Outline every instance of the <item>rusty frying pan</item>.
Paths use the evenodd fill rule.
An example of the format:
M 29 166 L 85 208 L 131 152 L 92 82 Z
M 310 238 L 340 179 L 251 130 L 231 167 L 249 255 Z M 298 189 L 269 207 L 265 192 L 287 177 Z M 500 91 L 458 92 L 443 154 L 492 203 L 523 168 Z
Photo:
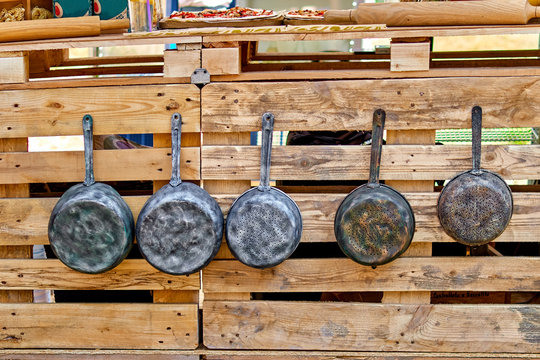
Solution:
M 256 268 L 267 268 L 275 266 L 287 259 L 294 251 L 300 242 L 302 230 L 302 220 L 300 210 L 294 201 L 282 191 L 269 185 L 270 162 L 271 158 L 272 135 L 274 124 L 274 116 L 270 113 L 265 113 L 262 118 L 262 135 L 260 185 L 245 192 L 235 200 L 228 213 L 226 224 L 226 241 L 232 253 L 238 260 L 247 265 Z
M 415 227 L 415 220 L 413 212 L 408 202 L 400 193 L 388 186 L 379 183 L 379 171 L 382 148 L 385 113 L 382 109 L 374 111 L 369 182 L 353 190 L 343 201 L 340 205 L 335 216 L 334 229 L 337 242 L 344 253 L 353 260 L 363 265 L 376 266 L 390 262 L 398 257 L 407 250 L 413 238 Z
M 502 177 L 495 173 L 480 168 L 481 156 L 482 108 L 476 105 L 472 110 L 472 151 L 473 169 L 457 175 L 446 184 L 441 193 L 438 200 L 438 217 L 445 232 L 455 240 L 465 245 L 474 246 L 484 245 L 496 238 L 504 231 L 511 219 L 513 210 L 513 199 L 511 190 Z
M 93 170 L 93 118 L 89 115 L 85 115 L 83 121 L 86 173 L 84 183 L 73 186 L 64 193 L 55 206 L 51 214 L 48 226 L 48 235 L 52 249 L 60 261 L 69 267 L 80 272 L 95 274 L 104 272 L 115 267 L 126 257 L 132 246 L 134 238 L 134 222 L 131 210 L 119 194 L 109 185 L 95 182 Z
M 181 114 L 174 113 L 171 120 L 172 136 L 172 173 L 170 182 L 159 190 L 147 200 L 138 217 L 136 228 L 137 243 L 142 254 L 149 263 L 159 270 L 169 274 L 178 275 L 190 274 L 198 271 L 207 265 L 217 253 L 221 244 L 223 233 L 223 215 L 216 201 L 207 192 L 197 185 L 181 181 L 180 172 Z

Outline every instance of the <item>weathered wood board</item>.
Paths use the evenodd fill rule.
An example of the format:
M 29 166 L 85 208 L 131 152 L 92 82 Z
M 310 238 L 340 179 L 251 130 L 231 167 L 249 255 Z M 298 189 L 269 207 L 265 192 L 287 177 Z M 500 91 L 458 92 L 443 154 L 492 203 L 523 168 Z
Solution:
M 115 86 L 2 91 L 0 98 L 0 138 L 44 136 L 82 135 L 81 121 L 84 114 L 91 114 L 94 120 L 94 135 L 116 134 L 165 133 L 170 132 L 170 117 L 175 112 L 179 112 L 182 116 L 184 132 L 198 132 L 200 128 L 200 91 L 194 84 L 177 85 Z
M 273 268 L 261 270 L 248 267 L 237 261 L 220 260 L 212 262 L 203 272 L 205 292 L 218 292 L 225 288 L 232 292 L 330 292 L 381 291 L 540 291 L 540 257 L 402 257 L 388 264 L 379 266 L 375 269 L 360 265 L 348 259 L 290 259 Z
M 113 269 L 101 274 L 85 274 L 70 269 L 57 260 L 35 260 L 1 259 L 0 264 L 0 289 L 27 290 L 41 289 L 68 290 L 198 290 L 200 286 L 199 272 L 188 276 L 172 276 L 156 270 L 143 259 L 127 259 Z
M 369 172 L 370 146 L 299 146 L 273 146 L 270 178 L 277 180 L 367 180 Z M 471 147 L 455 145 L 384 145 L 382 153 L 380 171 L 381 180 L 439 180 L 450 179 L 462 171 L 466 171 L 472 168 Z M 201 178 L 207 180 L 225 179 L 229 180 L 250 179 L 258 179 L 260 170 L 260 146 L 208 146 L 201 149 Z M 482 147 L 482 168 L 496 172 L 507 180 L 521 180 L 536 179 L 540 177 L 540 145 L 488 145 Z
M 198 336 L 197 305 L 175 304 L 167 305 L 143 304 L 0 304 L 0 311 L 3 315 L 1 319 L 0 341 L 3 348 L 86 348 L 119 349 L 131 348 L 146 349 L 173 349 L 188 348 L 193 349 L 198 346 Z
M 45 198 L 27 199 L 0 199 L 0 245 L 19 245 L 48 244 L 47 231 L 47 226 L 52 209 L 58 200 L 57 198 Z M 335 212 L 346 194 L 309 193 L 307 194 L 290 194 L 300 208 L 303 218 L 303 233 L 302 242 L 330 242 L 335 241 L 333 224 Z M 495 242 L 537 242 L 540 237 L 540 193 L 514 193 L 514 200 L 515 207 L 512 219 L 508 227 Z M 453 242 L 453 240 L 443 232 L 436 214 L 437 193 L 404 193 L 415 213 L 416 228 L 413 242 Z M 128 196 L 124 198 L 131 209 L 136 219 L 148 196 Z M 225 216 L 234 200 L 241 194 L 211 194 L 216 198 Z
M 84 154 L 80 151 L 55 152 L 5 153 L 0 153 L 0 183 L 7 184 L 51 182 L 81 182 L 84 178 Z M 152 180 L 156 179 L 165 180 L 170 179 L 171 167 L 171 150 L 164 148 L 150 148 L 148 149 L 113 150 L 100 150 L 94 151 L 94 168 L 96 181 Z M 182 175 L 183 179 L 195 180 L 199 179 L 200 159 L 200 148 L 181 148 Z
M 205 315 L 203 319 L 205 345 L 210 348 L 230 349 L 319 350 L 366 351 L 426 351 L 449 352 L 482 352 L 539 353 L 538 335 L 540 331 L 540 305 L 424 305 L 348 303 L 318 303 L 269 301 L 229 302 L 208 301 L 204 303 Z
M 259 131 L 262 114 L 267 111 L 275 113 L 275 131 L 298 130 L 304 131 L 313 130 L 371 130 L 373 111 L 382 107 L 387 113 L 385 130 L 438 129 L 470 128 L 472 106 L 479 105 L 483 108 L 483 126 L 487 128 L 500 127 L 527 127 L 540 126 L 540 105 L 535 101 L 534 94 L 540 91 L 540 76 L 524 77 L 497 77 L 493 78 L 471 77 L 442 79 L 438 78 L 397 80 L 374 80 L 273 82 L 231 83 L 213 83 L 205 86 L 202 92 L 202 130 L 208 132 Z

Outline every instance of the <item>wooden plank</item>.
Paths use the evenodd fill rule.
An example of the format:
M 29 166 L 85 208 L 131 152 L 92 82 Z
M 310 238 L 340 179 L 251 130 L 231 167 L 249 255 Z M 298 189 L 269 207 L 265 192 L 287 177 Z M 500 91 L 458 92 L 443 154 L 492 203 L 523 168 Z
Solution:
M 0 312 L 4 314 L 0 334 L 0 341 L 3 348 L 106 348 L 159 349 L 195 349 L 198 345 L 197 306 L 181 304 L 169 305 L 141 304 L 0 304 Z
M 62 152 L 5 153 L 0 153 L 0 183 L 7 184 L 45 182 L 78 182 L 84 180 L 84 159 L 83 152 L 77 151 Z M 94 150 L 94 165 L 96 181 L 109 181 L 170 179 L 171 168 L 170 149 L 156 148 L 152 149 L 106 150 Z M 186 179 L 195 180 L 199 179 L 200 160 L 198 148 L 184 148 L 181 150 L 182 176 Z
M 5 185 L 0 185 L 0 198 L 20 198 L 29 196 L 29 184 L 19 183 L 21 184 Z M 9 303 L 27 303 L 33 301 L 33 291 L 0 291 L 0 302 Z M 32 246 L 25 246 L 0 246 L 0 258 L 32 258 Z M 28 142 L 26 138 L 21 138 L 17 139 L 0 139 L 0 151 L 9 152 L 19 151 L 22 152 L 27 151 L 28 146 Z
M 144 260 L 127 259 L 114 269 L 102 274 L 93 275 L 85 274 L 70 269 L 57 260 L 35 260 L 1 259 L 0 264 L 0 290 L 24 290 L 43 289 L 68 290 L 198 290 L 200 286 L 198 273 L 187 276 L 174 276 L 166 274 L 155 269 Z
M 402 131 L 387 131 L 386 136 L 386 144 L 404 145 L 407 144 L 435 144 L 436 134 L 435 130 L 404 130 Z M 392 291 L 383 293 L 382 303 L 397 303 L 420 304 L 429 304 L 431 301 L 431 292 L 398 292 Z M 385 183 L 400 192 L 434 192 L 434 181 L 399 181 L 388 181 Z M 402 256 L 432 256 L 432 247 L 431 243 L 413 243 Z
M 184 120 L 184 132 L 198 132 L 200 128 L 200 91 L 194 84 L 176 85 L 139 86 L 70 88 L 2 91 L 0 98 L 0 137 L 6 138 L 40 136 L 78 135 L 82 133 L 81 126 L 82 116 L 88 113 L 94 117 L 94 135 L 100 135 L 122 133 L 153 133 L 170 131 L 170 118 L 173 112 L 180 112 Z
M 27 198 L 25 199 L 0 199 L 0 245 L 19 245 L 48 244 L 47 227 L 51 211 L 59 198 Z M 346 195 L 342 193 L 333 194 L 329 193 L 289 193 L 300 208 L 303 218 L 303 233 L 302 242 L 329 242 L 334 241 L 334 214 Z M 514 197 L 514 212 L 509 226 L 495 242 L 537 242 L 540 237 L 540 193 L 531 193 L 515 192 Z M 403 193 L 411 204 L 415 214 L 416 222 L 416 232 L 413 239 L 414 243 L 453 242 L 442 230 L 436 212 L 438 193 Z M 225 216 L 234 200 L 239 196 L 243 189 L 237 189 L 233 194 L 211 193 L 220 205 Z M 136 219 L 148 196 L 126 196 L 124 198 L 131 209 Z
M 216 48 L 202 49 L 202 67 L 208 70 L 211 75 L 230 75 L 239 74 L 241 66 L 240 55 L 240 47 L 232 47 L 230 48 Z
M 401 43 L 391 42 L 391 71 L 425 71 L 429 70 L 430 64 L 430 42 L 408 43 Z
M 271 178 L 277 180 L 367 180 L 369 167 L 370 147 L 366 146 L 276 146 L 272 151 Z M 433 145 L 385 145 L 382 153 L 381 166 L 381 180 L 441 180 L 451 178 L 461 171 L 471 170 L 471 146 L 447 145 L 443 146 Z M 258 179 L 260 170 L 260 146 L 204 146 L 201 153 L 202 175 L 203 180 L 227 180 Z M 538 170 L 540 163 L 540 145 L 488 145 L 482 147 L 482 167 L 498 173 L 507 180 L 537 179 L 539 175 Z
M 458 359 L 477 360 L 487 360 L 493 358 L 500 360 L 507 360 L 524 358 L 531 359 L 538 359 L 537 355 L 531 354 L 527 355 L 513 354 L 509 355 L 493 354 L 465 354 L 461 353 L 453 354 L 425 354 L 393 353 L 388 352 L 380 353 L 338 353 L 330 354 L 326 351 L 324 354 L 311 351 L 307 352 L 293 351 L 286 352 L 268 351 L 258 351 L 249 351 L 250 355 L 244 354 L 248 351 L 243 352 L 237 351 L 229 351 L 225 352 L 221 355 L 212 355 L 215 351 L 208 351 L 209 355 L 205 356 L 205 360 L 454 360 Z
M 127 354 L 122 354 L 115 353 L 107 354 L 93 353 L 61 354 L 44 353 L 30 354 L 21 354 L 20 352 L 14 353 L 12 350 L 11 355 L 3 356 L 0 353 L 0 360 L 200 360 L 199 355 L 189 355 L 167 354 L 151 354 L 153 353 L 138 354 L 133 351 L 133 353 Z M 60 352 L 57 349 L 56 352 Z
M 392 305 L 357 303 L 312 303 L 269 301 L 253 301 L 249 302 L 205 302 L 203 323 L 204 333 L 204 344 L 211 349 L 257 349 L 378 351 L 505 352 L 513 353 L 538 352 L 538 334 L 540 330 L 540 306 L 498 305 Z
M 436 129 L 470 128 L 470 110 L 475 105 L 481 105 L 484 111 L 483 126 L 487 128 L 500 127 L 532 127 L 540 125 L 540 105 L 536 104 L 533 94 L 540 90 L 540 77 L 532 77 L 460 78 L 445 79 L 383 80 L 332 81 L 319 82 L 211 83 L 202 89 L 202 129 L 206 132 L 258 131 L 260 127 L 260 117 L 264 111 L 272 111 L 276 118 L 275 131 L 298 130 L 360 130 L 371 129 L 373 111 L 378 107 L 384 106 L 387 113 L 385 128 L 389 130 Z
M 183 51 L 179 51 L 169 50 L 164 52 L 164 77 L 189 77 L 193 74 L 194 70 L 201 67 L 201 50 Z
M 251 268 L 236 261 L 221 260 L 213 262 L 203 270 L 205 292 L 219 292 L 225 289 L 230 292 L 346 292 L 369 291 L 531 291 L 540 291 L 540 257 L 401 257 L 390 263 L 373 269 L 356 263 L 348 259 L 290 259 L 275 267 L 263 270 Z
M 29 67 L 28 56 L 24 55 L 19 57 L 4 57 L 2 53 L 0 53 L 0 83 L 24 83 L 28 81 L 29 77 Z

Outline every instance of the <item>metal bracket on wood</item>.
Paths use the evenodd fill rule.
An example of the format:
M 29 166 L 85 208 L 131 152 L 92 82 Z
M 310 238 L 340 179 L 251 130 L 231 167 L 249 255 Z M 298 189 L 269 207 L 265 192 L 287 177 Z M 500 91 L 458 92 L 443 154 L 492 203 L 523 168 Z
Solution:
M 210 74 L 206 69 L 202 68 L 197 68 L 193 73 L 191 76 L 191 83 L 201 87 L 209 83 L 210 83 Z

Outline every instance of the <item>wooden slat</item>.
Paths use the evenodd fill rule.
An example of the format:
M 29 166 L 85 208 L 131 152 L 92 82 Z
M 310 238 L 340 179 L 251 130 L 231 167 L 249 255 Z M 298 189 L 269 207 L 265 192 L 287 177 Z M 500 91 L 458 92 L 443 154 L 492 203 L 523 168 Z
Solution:
M 531 127 L 540 125 L 540 105 L 535 103 L 534 94 L 540 91 L 540 76 L 527 77 L 465 78 L 398 80 L 369 80 L 347 81 L 259 83 L 213 83 L 205 86 L 202 92 L 202 127 L 205 132 L 236 131 L 256 131 L 260 129 L 260 116 L 266 111 L 272 111 L 276 117 L 275 130 L 350 130 L 371 129 L 373 110 L 382 106 L 387 112 L 385 128 L 391 130 L 470 128 L 470 112 L 474 105 L 481 105 L 484 111 L 483 127 Z
M 391 71 L 424 71 L 429 70 L 430 64 L 430 49 L 431 45 L 430 42 L 400 43 L 392 41 L 391 46 Z
M 82 135 L 82 117 L 86 114 L 91 114 L 94 119 L 94 134 L 99 135 L 125 133 L 135 134 L 143 133 L 170 132 L 170 118 L 173 112 L 181 112 L 183 120 L 183 132 L 198 132 L 200 127 L 200 91 L 196 86 L 189 84 L 182 85 L 159 85 L 139 86 L 70 88 L 2 91 L 0 98 L 0 138 L 39 136 Z
M 276 267 L 264 270 L 251 268 L 236 261 L 219 260 L 213 262 L 203 270 L 204 288 L 206 292 L 218 292 L 226 289 L 230 292 L 345 292 L 370 291 L 540 291 L 540 257 L 401 257 L 390 263 L 373 269 L 356 263 L 348 259 L 289 259 Z
M 370 146 L 279 146 L 272 149 L 271 178 L 277 180 L 367 180 L 369 171 Z M 381 180 L 437 180 L 450 179 L 461 171 L 466 171 L 472 168 L 470 146 L 441 145 L 387 145 L 383 148 L 380 171 Z M 202 180 L 228 179 L 226 180 L 258 179 L 260 170 L 260 146 L 208 146 L 202 148 Z M 540 165 L 540 145 L 489 145 L 482 147 L 482 167 L 498 173 L 507 180 L 537 179 L 540 175 L 538 169 Z
M 211 349 L 260 349 L 378 351 L 499 352 L 521 353 L 526 352 L 538 353 L 538 342 L 540 306 L 498 305 L 391 305 L 352 303 L 314 303 L 266 301 L 247 302 L 205 302 L 203 323 L 204 333 L 204 344 Z
M 73 354 L 58 354 L 61 351 L 56 350 L 56 354 L 52 353 L 37 352 L 34 354 L 23 353 L 17 352 L 15 355 L 13 351 L 11 351 L 7 358 L 3 357 L 0 352 L 0 359 L 21 360 L 200 360 L 199 355 L 159 354 L 149 353 L 139 354 L 135 351 L 132 350 L 131 353 L 126 354 L 122 353 L 117 353 L 103 354 L 104 351 L 99 351 L 83 353 L 83 351 Z M 445 360 L 449 359 L 441 359 Z
M 0 83 L 23 83 L 28 81 L 29 77 L 29 68 L 28 57 L 27 55 L 23 55 L 19 57 L 6 57 L 0 52 Z
M 2 259 L 0 263 L 0 290 L 24 290 L 43 289 L 68 290 L 198 290 L 200 286 L 198 273 L 187 276 L 174 276 L 166 274 L 155 269 L 144 260 L 137 260 L 131 259 L 125 260 L 117 267 L 103 274 L 84 274 L 70 269 L 57 260 L 36 260 Z
M 0 199 L 0 245 L 17 245 L 48 244 L 47 233 L 47 226 L 51 211 L 59 198 L 41 198 L 27 199 Z M 302 242 L 327 242 L 334 241 L 334 215 L 345 194 L 309 193 L 305 194 L 290 194 L 300 208 L 303 219 L 303 233 Z M 520 193 L 513 193 L 514 201 L 514 211 L 511 222 L 503 234 L 494 241 L 501 242 L 538 242 L 540 238 L 540 193 Z M 416 226 L 416 232 L 414 236 L 414 242 L 452 242 L 454 241 L 442 231 L 436 213 L 438 193 L 404 193 L 411 205 L 415 214 Z M 236 194 L 211 194 L 221 206 L 222 211 L 226 214 L 233 202 L 243 190 L 238 188 Z M 124 198 L 131 209 L 136 219 L 148 196 L 129 196 Z
M 525 358 L 529 360 L 538 360 L 540 357 L 532 354 L 514 354 L 510 355 L 506 354 L 480 354 L 476 353 L 472 354 L 457 353 L 453 354 L 442 354 L 438 353 L 418 354 L 387 352 L 364 353 L 342 352 L 335 353 L 327 352 L 301 351 L 281 351 L 254 351 L 232 351 L 222 352 L 222 355 L 212 355 L 220 351 L 209 351 L 204 360 L 454 360 L 458 359 L 477 360 L 486 360 L 494 358 L 498 360 L 508 360 Z
M 83 152 L 77 151 L 62 152 L 5 153 L 0 153 L 0 184 L 51 182 L 78 182 L 84 180 L 84 159 Z M 171 168 L 170 149 L 162 148 L 154 148 L 152 149 L 108 150 L 100 150 L 94 151 L 94 165 L 96 181 L 109 181 L 170 179 Z M 182 170 L 182 178 L 190 180 L 197 180 L 200 176 L 199 170 L 200 166 L 199 148 L 183 148 L 181 152 Z
M 2 318 L 2 330 L 0 330 L 0 343 L 3 348 L 91 348 L 174 349 L 195 349 L 198 345 L 197 305 L 179 304 L 172 305 L 140 304 L 34 304 L 30 305 L 18 304 L 0 304 L 0 312 L 5 315 Z

